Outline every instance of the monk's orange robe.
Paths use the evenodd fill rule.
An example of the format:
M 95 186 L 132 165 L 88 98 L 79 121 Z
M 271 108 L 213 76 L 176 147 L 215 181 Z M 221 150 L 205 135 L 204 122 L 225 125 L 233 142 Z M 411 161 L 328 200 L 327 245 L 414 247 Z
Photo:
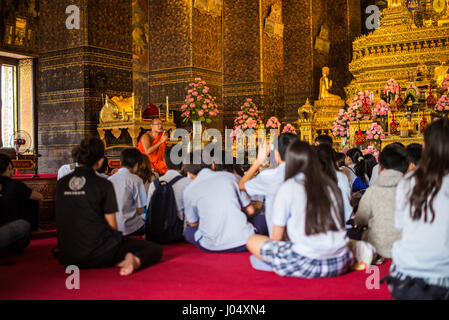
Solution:
M 155 170 L 161 175 L 165 174 L 168 170 L 167 166 L 164 160 L 164 155 L 167 142 L 165 142 L 159 146 L 159 148 L 151 154 L 150 155 L 146 154 L 144 146 L 142 140 L 144 136 L 145 135 L 143 135 L 140 140 L 138 146 L 138 150 L 149 158 L 152 168 L 153 169 Z M 162 133 L 152 142 L 151 146 L 153 146 L 159 142 L 162 137 Z

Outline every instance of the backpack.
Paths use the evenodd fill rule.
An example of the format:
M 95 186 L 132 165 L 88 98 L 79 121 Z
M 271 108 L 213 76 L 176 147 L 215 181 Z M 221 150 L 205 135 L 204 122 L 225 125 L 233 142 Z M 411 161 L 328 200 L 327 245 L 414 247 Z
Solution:
M 162 181 L 161 183 L 158 178 L 153 182 L 155 186 L 155 190 L 150 200 L 145 219 L 145 231 L 146 239 L 152 241 L 162 244 L 172 243 L 182 239 L 184 222 L 183 220 L 179 219 L 176 201 L 173 189 L 173 185 L 184 177 L 179 176 L 172 179 L 169 183 Z

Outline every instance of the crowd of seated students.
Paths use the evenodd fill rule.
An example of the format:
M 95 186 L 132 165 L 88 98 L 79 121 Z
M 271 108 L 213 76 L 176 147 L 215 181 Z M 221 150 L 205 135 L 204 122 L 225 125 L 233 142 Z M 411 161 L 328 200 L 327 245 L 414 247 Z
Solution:
M 378 161 L 372 156 L 364 156 L 361 150 L 355 148 L 343 153 L 334 152 L 332 138 L 320 136 L 313 147 L 299 140 L 298 136 L 287 133 L 280 135 L 272 153 L 269 143 L 260 145 L 255 162 L 245 172 L 233 157 L 225 152 L 217 154 L 221 160 L 232 158 L 232 164 L 221 163 L 215 156 L 212 163 L 194 163 L 192 153 L 177 165 L 172 161 L 170 148 L 165 149 L 165 162 L 168 171 L 160 177 L 152 175 L 151 164 L 143 171 L 141 167 L 145 157 L 135 147 L 124 150 L 121 156 L 122 168 L 106 179 L 97 172 L 104 162 L 104 147 L 99 139 L 85 139 L 74 152 L 74 165 L 58 182 L 56 190 L 56 215 L 60 261 L 65 265 L 73 264 L 87 268 L 119 266 L 121 274 L 125 275 L 158 262 L 162 256 L 161 245 L 134 236 L 145 235 L 146 221 L 144 212 L 155 200 L 154 194 L 161 184 L 170 184 L 176 201 L 177 217 L 185 224 L 182 233 L 185 240 L 206 252 L 214 253 L 251 252 L 250 263 L 255 269 L 271 271 L 282 276 L 310 278 L 333 277 L 349 272 L 357 257 L 352 250 L 348 229 L 358 228 L 362 229 L 361 239 L 373 247 L 376 254 L 368 263 L 382 263 L 384 258 L 392 258 L 389 282 L 394 297 L 428 297 L 419 284 L 423 283 L 435 293 L 432 298 L 449 298 L 449 119 L 440 119 L 429 125 L 424 134 L 424 147 L 415 143 L 406 148 L 400 143 L 389 144 L 380 153 Z M 19 212 L 10 216 L 1 215 L 0 246 L 23 249 L 29 241 L 29 224 Z M 0 156 L 1 185 L 0 202 L 4 207 L 6 197 L 4 184 L 11 176 L 12 164 Z M 21 190 L 23 198 L 33 199 L 32 192 Z M 406 281 L 414 291 L 409 295 L 403 288 Z M 277 166 L 269 167 L 269 154 L 274 157 Z M 261 200 L 263 205 L 255 206 Z M 19 227 L 11 227 L 15 222 Z

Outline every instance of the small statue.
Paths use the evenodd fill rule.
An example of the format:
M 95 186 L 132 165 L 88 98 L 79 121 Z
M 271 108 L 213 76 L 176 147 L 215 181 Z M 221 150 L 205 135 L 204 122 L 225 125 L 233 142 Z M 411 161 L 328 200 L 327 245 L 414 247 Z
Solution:
M 106 96 L 106 100 L 104 105 L 100 112 L 100 123 L 110 122 L 115 121 L 117 121 L 119 116 L 119 110 L 117 104 Z
M 342 99 L 338 96 L 330 93 L 329 91 L 332 87 L 332 80 L 329 80 L 328 76 L 329 74 L 329 68 L 327 67 L 323 67 L 322 69 L 322 73 L 323 75 L 320 80 L 319 100 L 324 99 L 340 100 Z

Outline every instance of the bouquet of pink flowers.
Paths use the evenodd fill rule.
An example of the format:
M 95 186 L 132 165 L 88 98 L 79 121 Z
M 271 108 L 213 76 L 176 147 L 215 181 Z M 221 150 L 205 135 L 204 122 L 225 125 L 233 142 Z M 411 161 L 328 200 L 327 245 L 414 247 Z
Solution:
M 365 100 L 366 98 L 366 102 L 369 106 L 370 105 L 374 103 L 373 98 L 374 100 L 374 94 L 371 92 L 367 90 L 359 92 L 357 96 L 353 98 L 355 99 L 353 100 L 358 100 L 362 102 L 362 104 Z
M 449 95 L 442 95 L 436 104 L 434 108 L 435 111 L 440 112 L 448 112 L 449 110 Z
M 282 133 L 289 133 L 297 135 L 297 133 L 294 127 L 289 123 L 285 125 L 282 131 Z
M 188 96 L 186 96 L 185 103 L 181 107 L 183 122 L 192 121 L 198 121 L 205 122 L 209 124 L 219 113 L 218 108 L 215 102 L 215 97 L 212 97 L 209 93 L 210 88 L 206 86 L 206 82 L 199 78 L 195 78 L 195 82 L 189 84 Z
M 368 146 L 367 148 L 363 150 L 363 155 L 372 154 L 376 159 L 377 162 L 378 160 L 379 154 L 380 154 L 378 150 L 373 146 Z
M 259 123 L 261 119 L 259 112 L 256 106 L 249 97 L 241 108 L 241 111 L 238 112 L 237 116 L 234 120 L 234 130 L 232 136 L 239 136 L 243 134 L 243 130 L 250 129 L 254 129 L 254 130 L 258 129 Z
M 391 114 L 391 109 L 389 104 L 383 100 L 381 100 L 375 107 L 372 112 L 372 114 L 373 118 L 378 117 L 386 117 L 390 112 Z
M 366 139 L 370 141 L 379 141 L 386 138 L 383 130 L 381 126 L 376 123 L 372 123 L 370 128 L 366 131 Z
M 444 90 L 448 90 L 449 88 L 449 73 L 444 79 L 442 83 L 442 89 Z
M 392 78 L 393 79 L 388 80 L 383 90 L 384 94 L 392 93 L 394 94 L 398 94 L 402 91 L 401 90 L 400 86 L 396 80 Z
M 278 119 L 279 118 L 274 117 L 270 117 L 267 122 L 266 127 L 268 129 L 276 129 L 280 128 L 280 123 Z
M 338 115 L 333 123 L 332 128 L 332 132 L 335 137 L 349 138 L 349 132 L 350 122 L 348 114 L 346 113 L 344 109 L 340 109 Z
M 349 105 L 348 109 L 347 114 L 349 121 L 358 121 L 371 120 L 371 114 L 363 114 L 360 110 L 364 102 L 356 97 Z M 368 104 L 371 104 L 371 99 L 366 101 L 370 103 Z

